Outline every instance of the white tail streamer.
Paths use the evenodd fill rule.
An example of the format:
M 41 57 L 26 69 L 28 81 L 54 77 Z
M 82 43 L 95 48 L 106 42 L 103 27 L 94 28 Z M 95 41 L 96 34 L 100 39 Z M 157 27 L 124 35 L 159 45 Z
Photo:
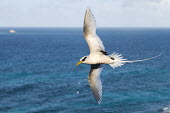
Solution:
M 159 55 L 149 58 L 141 60 L 137 60 L 129 61 L 127 59 L 123 59 L 122 54 L 114 53 L 109 56 L 111 57 L 112 59 L 113 57 L 115 62 L 111 64 L 108 64 L 113 68 L 119 67 L 125 64 L 126 63 L 131 63 L 143 61 L 150 60 L 158 57 L 162 55 L 164 53 L 159 54 Z

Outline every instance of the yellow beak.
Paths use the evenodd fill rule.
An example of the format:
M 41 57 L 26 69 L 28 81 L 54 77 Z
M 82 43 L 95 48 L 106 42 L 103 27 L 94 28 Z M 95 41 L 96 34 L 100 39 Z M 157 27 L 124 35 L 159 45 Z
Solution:
M 76 65 L 77 66 L 81 64 L 82 62 L 83 61 L 79 61 Z

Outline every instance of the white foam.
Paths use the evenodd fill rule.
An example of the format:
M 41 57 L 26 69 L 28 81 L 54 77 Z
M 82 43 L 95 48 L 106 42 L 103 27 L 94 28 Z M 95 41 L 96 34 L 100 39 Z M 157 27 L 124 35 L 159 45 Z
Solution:
M 162 111 L 165 113 L 170 113 L 170 106 L 165 106 L 167 107 L 162 108 Z

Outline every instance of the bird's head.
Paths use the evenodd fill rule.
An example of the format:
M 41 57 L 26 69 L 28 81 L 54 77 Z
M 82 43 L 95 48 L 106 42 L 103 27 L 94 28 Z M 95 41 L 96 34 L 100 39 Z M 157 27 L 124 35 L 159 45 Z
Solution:
M 82 57 L 78 63 L 75 65 L 77 66 L 81 64 L 82 63 L 84 63 L 88 56 L 83 56 L 85 57 Z

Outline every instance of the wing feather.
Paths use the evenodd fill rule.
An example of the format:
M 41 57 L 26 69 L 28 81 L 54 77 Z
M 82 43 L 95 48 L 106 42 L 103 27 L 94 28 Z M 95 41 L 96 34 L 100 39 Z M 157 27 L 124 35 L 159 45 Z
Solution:
M 85 37 L 86 36 L 91 34 L 95 35 L 96 33 L 96 23 L 93 13 L 92 15 L 92 11 L 89 9 L 87 9 L 85 13 L 84 21 L 84 25 L 83 29 Z
M 91 88 L 95 98 L 99 105 L 101 103 L 102 99 L 102 83 L 100 78 L 100 74 L 103 68 L 103 64 L 94 64 L 96 65 L 91 65 L 91 69 L 89 73 L 88 82 L 89 80 L 90 86 Z
M 86 41 L 88 44 L 90 51 L 90 53 L 94 53 L 102 51 L 106 51 L 105 50 L 104 46 L 100 38 L 97 36 L 96 31 L 96 23 L 93 13 L 92 15 L 92 11 L 89 9 L 87 9 L 85 14 L 84 21 L 84 26 L 83 28 L 84 36 L 86 40 Z

